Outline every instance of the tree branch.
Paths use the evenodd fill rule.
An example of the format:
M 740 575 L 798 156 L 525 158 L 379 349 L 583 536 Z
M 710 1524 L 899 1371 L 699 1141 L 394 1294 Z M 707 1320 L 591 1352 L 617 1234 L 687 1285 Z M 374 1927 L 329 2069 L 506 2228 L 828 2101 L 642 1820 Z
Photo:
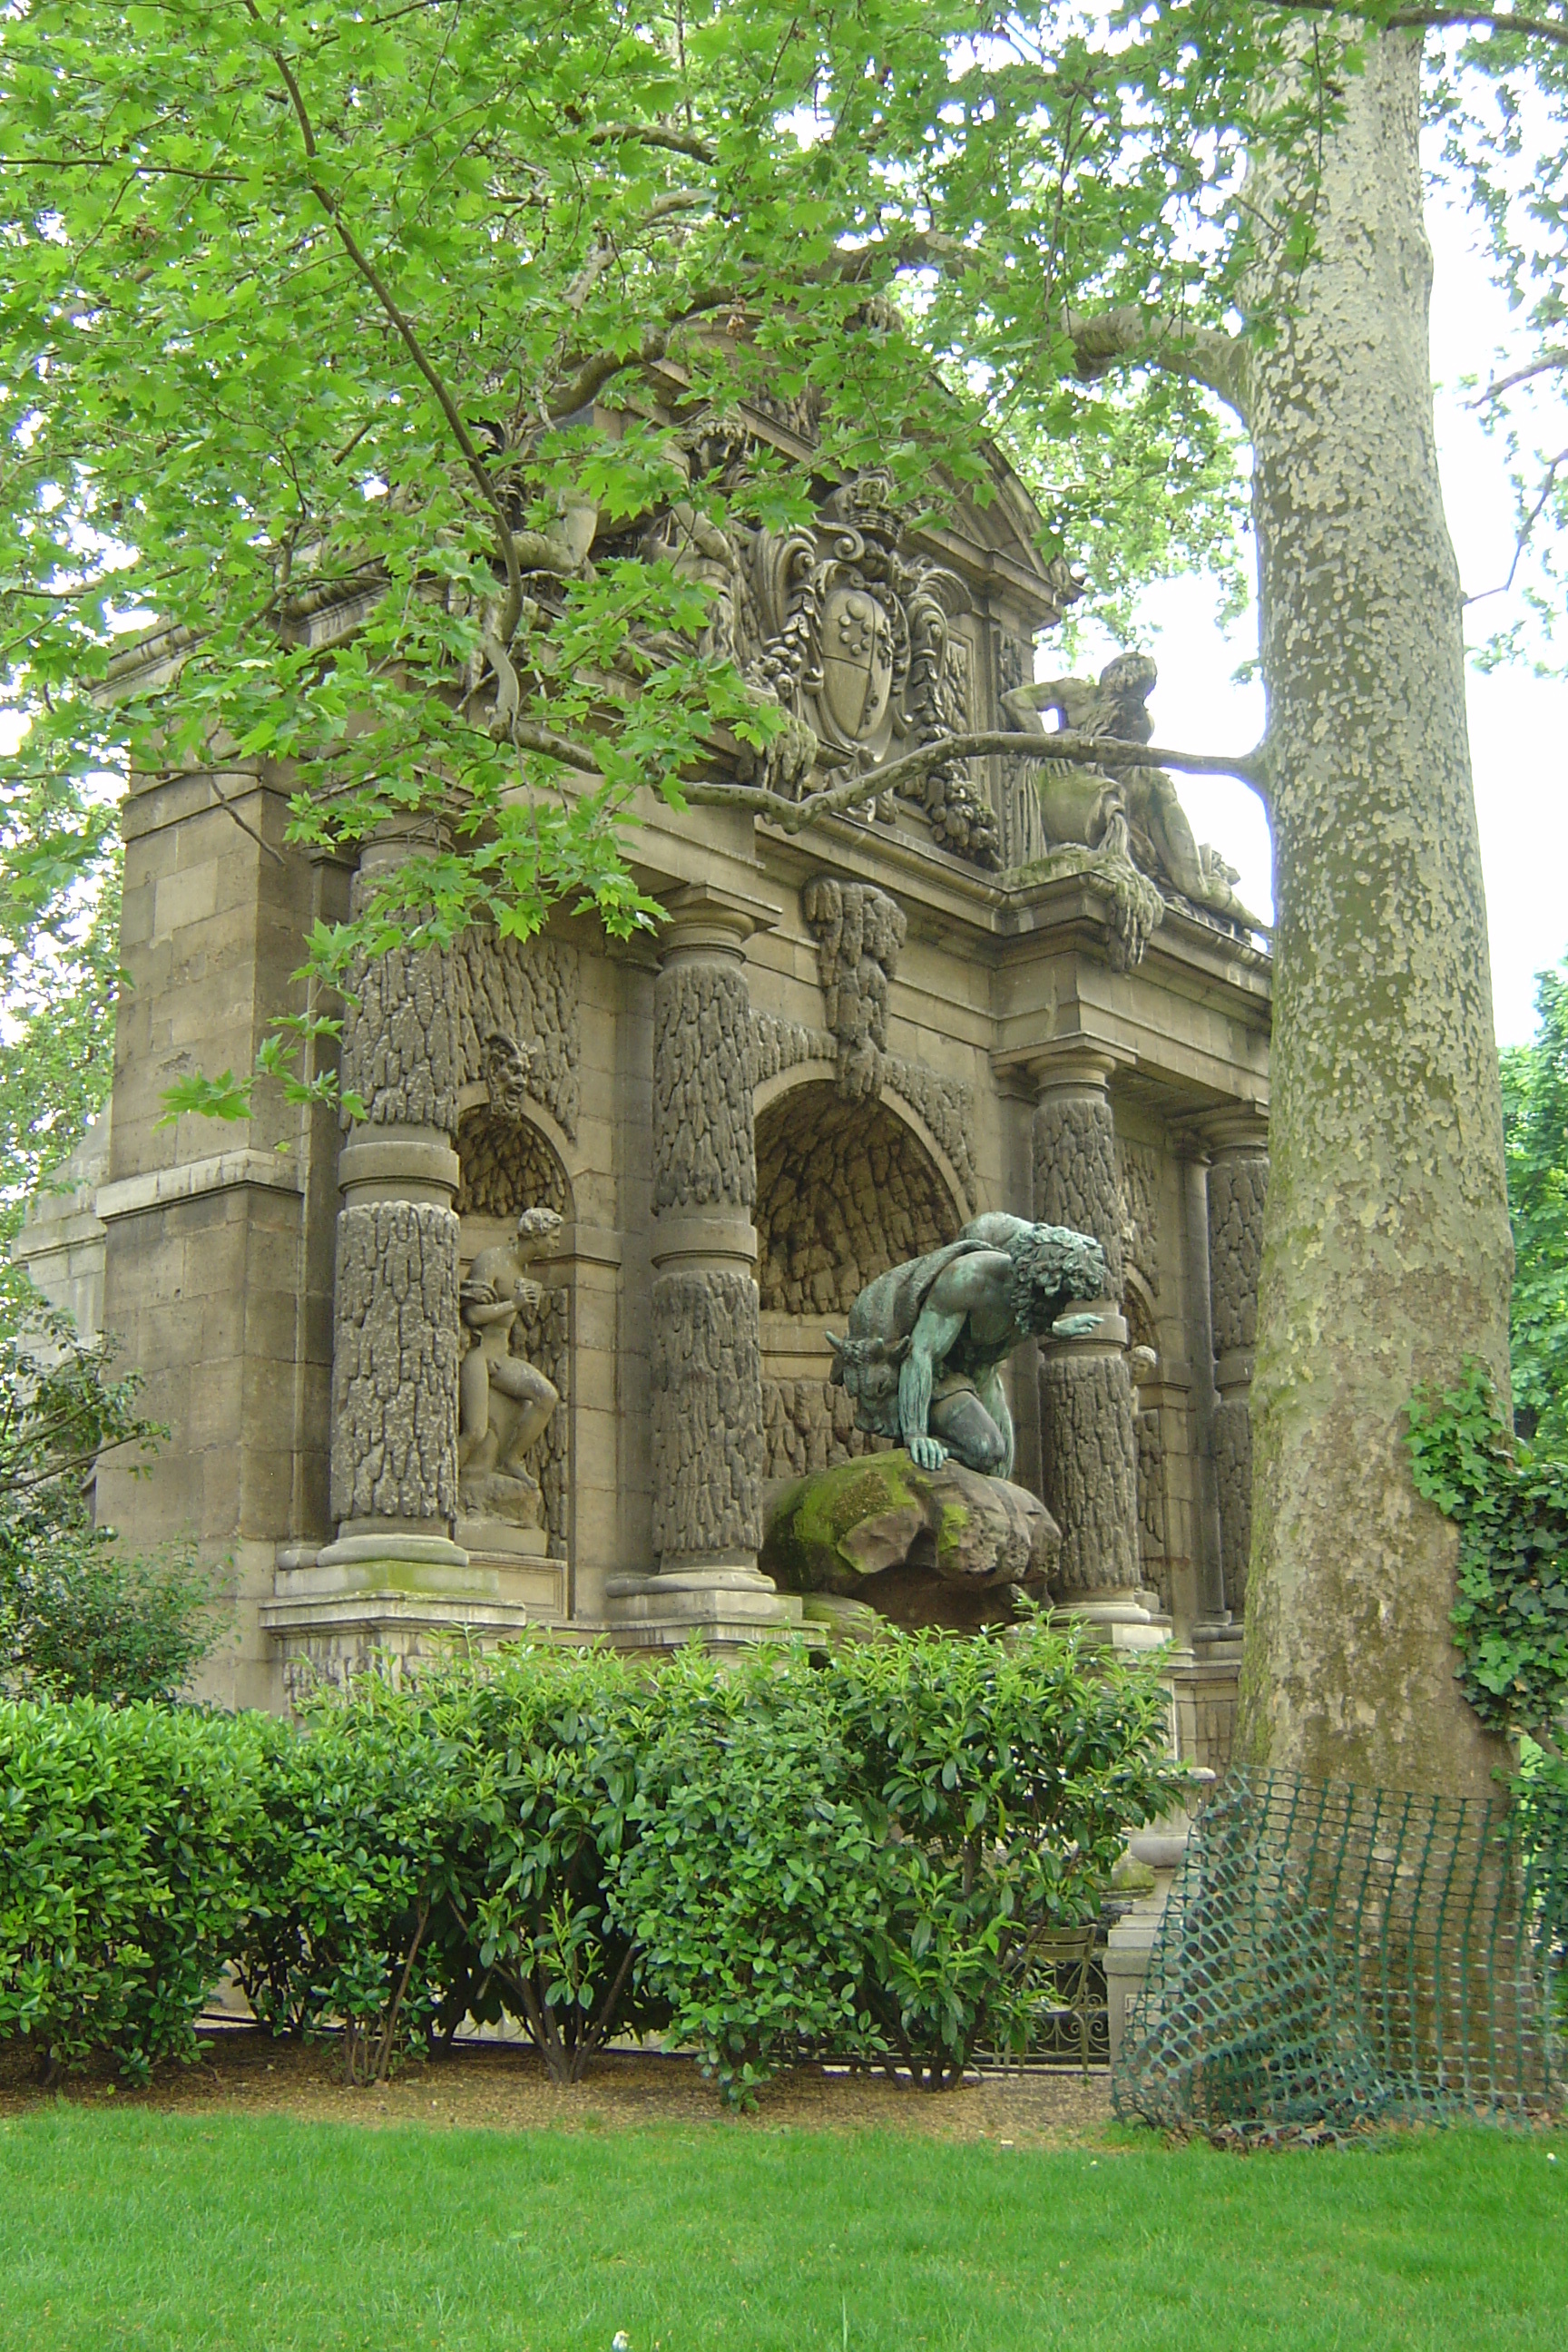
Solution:
M 764 788 L 710 779 L 680 785 L 683 797 L 697 804 L 746 808 L 790 834 L 797 833 L 818 818 L 847 812 L 889 791 L 896 792 L 923 778 L 932 768 L 972 758 L 996 754 L 1081 766 L 1168 768 L 1185 773 L 1234 776 L 1265 797 L 1266 746 L 1239 756 L 1196 754 L 1077 733 L 989 730 L 941 738 L 870 773 L 858 772 L 844 782 L 795 801 Z
M 1552 347 L 1527 364 L 1491 383 L 1468 404 L 1473 409 L 1483 407 L 1521 383 L 1543 373 L 1568 368 L 1568 347 Z
M 1245 344 L 1238 339 L 1218 330 L 1197 326 L 1172 317 L 1153 319 L 1132 306 L 1124 306 L 1089 317 L 1069 310 L 1062 315 L 1061 325 L 1072 342 L 1079 373 L 1089 381 L 1101 375 L 1118 359 L 1142 360 L 1203 384 L 1244 418 Z
M 620 141 L 629 141 L 686 155 L 703 163 L 712 165 L 718 158 L 712 145 L 692 135 L 658 126 L 612 123 L 599 127 L 590 134 L 588 143 L 591 147 L 609 144 Z
M 1550 18 L 1520 15 L 1507 9 L 1441 5 L 1400 6 L 1381 19 L 1381 30 L 1488 29 L 1543 39 L 1558 47 L 1568 47 L 1568 18 Z M 1348 14 L 1342 0 L 1271 0 L 1273 5 L 1287 12 L 1325 16 Z M 1368 22 L 1379 23 L 1371 11 L 1359 11 Z
M 498 545 L 507 574 L 507 595 L 497 634 L 503 646 L 510 643 L 523 604 L 519 547 L 505 504 L 449 391 L 379 271 L 360 247 L 341 212 L 335 196 L 313 169 L 308 174 L 309 184 L 326 214 L 351 263 L 369 286 L 434 394 L 481 495 L 496 520 Z M 300 126 L 307 163 L 317 162 L 317 144 L 300 89 L 285 54 L 266 43 Z M 257 0 L 243 0 L 249 17 L 266 32 Z M 557 562 L 538 562 L 534 568 L 562 571 L 575 567 Z M 540 533 L 527 535 L 545 550 L 550 545 Z
M 1510 569 L 1504 582 L 1492 589 L 1463 599 L 1467 606 L 1509 592 L 1512 588 L 1519 566 L 1536 524 L 1552 495 L 1559 475 L 1568 464 L 1568 446 L 1549 461 L 1539 495 L 1518 531 Z

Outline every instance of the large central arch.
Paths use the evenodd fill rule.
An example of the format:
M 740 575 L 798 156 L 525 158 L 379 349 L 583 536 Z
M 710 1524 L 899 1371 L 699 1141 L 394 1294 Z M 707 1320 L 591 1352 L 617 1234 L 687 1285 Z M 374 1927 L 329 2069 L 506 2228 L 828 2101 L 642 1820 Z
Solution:
M 770 1477 L 787 1477 L 863 1453 L 875 1444 L 854 1428 L 848 1398 L 828 1382 L 827 1328 L 840 1329 L 859 1289 L 889 1267 L 939 1247 L 956 1234 L 969 1214 L 927 1145 L 890 1101 L 847 1100 L 829 1083 L 810 1079 L 776 1097 L 759 1112 L 756 1124 L 758 1266 L 763 1327 L 764 1419 Z

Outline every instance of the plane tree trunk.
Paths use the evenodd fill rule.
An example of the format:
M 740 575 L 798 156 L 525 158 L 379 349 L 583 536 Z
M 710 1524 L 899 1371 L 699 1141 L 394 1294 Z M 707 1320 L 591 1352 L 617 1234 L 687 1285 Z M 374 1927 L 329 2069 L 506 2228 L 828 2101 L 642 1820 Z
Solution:
M 1430 270 L 1418 158 L 1420 38 L 1395 35 L 1372 44 L 1324 162 L 1315 252 L 1273 341 L 1243 344 L 1234 389 L 1252 438 L 1277 914 L 1269 1181 L 1253 1389 L 1254 1502 L 1238 1756 L 1315 1777 L 1480 1795 L 1507 1751 L 1482 1729 L 1454 1679 L 1455 1528 L 1415 1493 L 1405 1441 L 1406 1402 L 1417 1383 L 1450 1384 L 1472 1354 L 1507 1383 L 1511 1264 L 1483 887 L 1466 728 L 1460 586 L 1438 485 L 1428 346 Z

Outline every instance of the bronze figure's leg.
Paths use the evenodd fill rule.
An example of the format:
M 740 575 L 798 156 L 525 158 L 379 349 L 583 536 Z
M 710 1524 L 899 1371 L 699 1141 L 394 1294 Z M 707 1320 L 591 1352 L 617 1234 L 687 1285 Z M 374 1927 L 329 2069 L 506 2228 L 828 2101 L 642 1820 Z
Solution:
M 928 1415 L 928 1428 L 963 1465 L 986 1475 L 1000 1475 L 1008 1453 L 1005 1439 L 972 1389 L 964 1388 L 932 1401 Z

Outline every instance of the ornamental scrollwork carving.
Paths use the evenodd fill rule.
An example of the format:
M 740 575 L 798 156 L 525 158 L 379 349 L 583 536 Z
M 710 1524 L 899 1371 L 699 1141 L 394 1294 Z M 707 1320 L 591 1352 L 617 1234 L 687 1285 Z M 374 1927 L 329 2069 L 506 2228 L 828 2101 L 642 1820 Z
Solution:
M 889 473 L 874 467 L 858 474 L 828 494 L 814 524 L 785 532 L 718 524 L 693 501 L 679 501 L 642 531 L 638 551 L 703 583 L 710 607 L 698 651 L 733 662 L 758 697 L 780 706 L 785 723 L 765 747 L 738 747 L 742 780 L 797 798 L 815 770 L 874 772 L 900 754 L 969 728 L 977 717 L 969 647 L 952 627 L 972 602 L 959 575 L 906 548 Z M 930 769 L 907 797 L 922 810 L 938 842 L 988 869 L 1002 864 L 1000 830 L 987 798 L 960 761 Z M 707 446 L 693 452 L 693 469 L 723 478 L 725 450 Z

